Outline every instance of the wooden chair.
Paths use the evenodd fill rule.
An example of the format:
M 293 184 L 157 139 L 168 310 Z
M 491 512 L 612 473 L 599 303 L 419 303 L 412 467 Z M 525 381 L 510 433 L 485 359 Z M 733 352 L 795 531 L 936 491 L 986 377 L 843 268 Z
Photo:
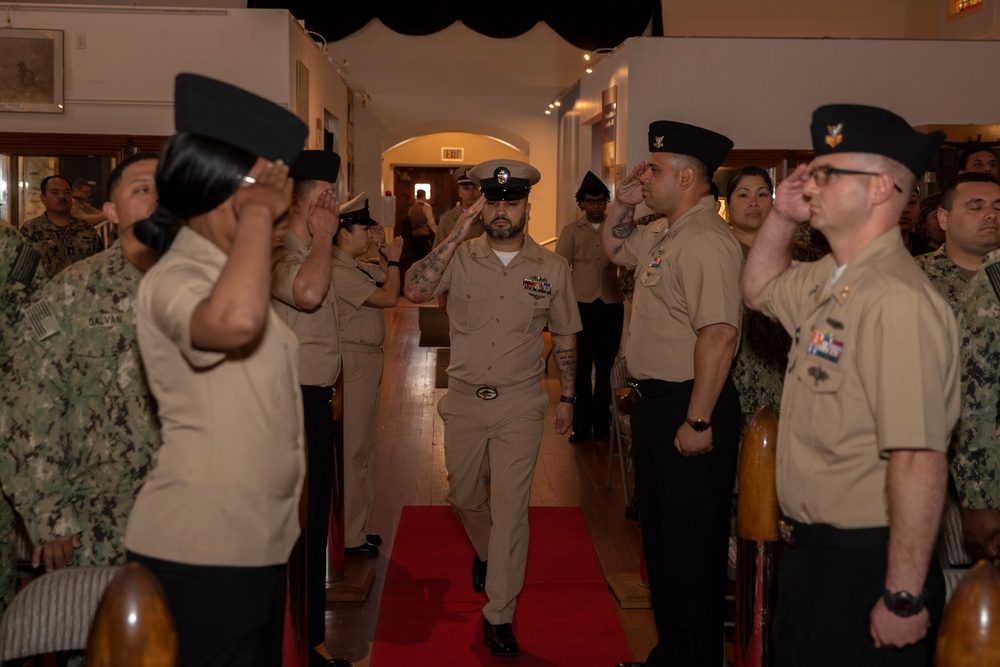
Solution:
M 627 367 L 625 357 L 621 357 L 612 367 L 610 380 L 612 392 L 612 436 L 609 444 L 607 482 L 607 489 L 612 487 L 612 467 L 615 449 L 617 448 L 624 495 L 626 504 L 630 501 L 629 486 L 627 480 L 625 460 L 625 446 L 631 444 L 631 433 L 629 419 L 630 415 L 627 409 L 630 405 L 631 388 L 627 381 Z
M 964 575 L 968 572 L 973 562 L 965 547 L 959 504 L 949 496 L 945 499 L 945 507 L 937 544 L 937 554 L 940 561 L 946 584 L 946 600 L 950 599 Z
M 954 591 L 945 609 L 937 639 L 935 661 L 936 667 L 977 667 L 1000 664 L 1000 576 L 993 564 L 982 559 L 968 571 Z
M 176 633 L 171 613 L 163 591 L 155 576 L 139 563 L 132 562 L 121 568 L 107 588 L 96 612 L 87 642 L 86 663 L 87 667 L 176 667 L 178 658 Z
M 49 653 L 85 649 L 90 625 L 102 596 L 109 583 L 118 571 L 119 567 L 67 567 L 38 576 L 16 595 L 0 621 L 0 661 L 10 660 Z

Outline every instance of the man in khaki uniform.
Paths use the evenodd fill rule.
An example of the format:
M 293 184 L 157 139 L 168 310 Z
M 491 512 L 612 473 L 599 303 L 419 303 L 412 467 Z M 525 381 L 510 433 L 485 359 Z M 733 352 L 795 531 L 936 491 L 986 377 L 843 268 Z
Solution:
M 936 627 L 944 601 L 943 577 L 933 552 L 948 478 L 945 452 L 959 412 L 959 370 L 957 326 L 949 307 L 904 248 L 897 223 L 916 181 L 937 153 L 943 133 L 924 135 L 913 130 L 903 119 L 884 109 L 858 105 L 828 105 L 814 111 L 811 130 L 816 158 L 808 165 L 801 165 L 778 187 L 776 200 L 749 254 L 741 291 L 749 306 L 780 322 L 793 337 L 785 380 L 777 449 L 777 488 L 786 547 L 780 566 L 776 624 L 778 665 L 927 665 L 934 653 Z M 828 239 L 832 253 L 814 263 L 792 264 L 789 244 L 800 223 L 808 222 Z
M 555 252 L 565 258 L 570 266 L 583 329 L 577 336 L 578 361 L 576 376 L 576 403 L 574 411 L 574 422 L 569 441 L 576 443 L 595 439 L 605 441 L 610 440 L 610 407 L 611 397 L 610 374 L 620 344 L 624 314 L 624 300 L 615 265 L 609 261 L 601 246 L 601 226 L 605 221 L 611 191 L 589 170 L 575 196 L 583 216 L 562 228 Z
M 473 589 L 486 592 L 488 601 L 483 610 L 484 642 L 494 656 L 509 657 L 521 654 L 511 629 L 517 597 L 523 585 L 528 543 L 528 508 L 531 483 L 549 397 L 539 383 L 543 367 L 543 328 L 549 327 L 562 394 L 555 416 L 556 433 L 565 433 L 571 424 L 576 360 L 575 334 L 581 327 L 567 261 L 537 244 L 524 230 L 530 208 L 528 193 L 541 174 L 528 164 L 510 160 L 493 160 L 474 166 L 469 177 L 480 185 L 484 196 L 463 213 L 449 238 L 407 272 L 405 294 L 415 303 L 425 302 L 447 290 L 452 351 L 448 391 L 437 407 L 445 425 L 445 452 L 449 483 L 448 498 L 462 522 L 476 552 L 473 562 Z M 486 234 L 466 243 L 461 243 L 481 211 Z
M 380 389 L 383 370 L 383 344 L 385 332 L 383 309 L 396 306 L 400 290 L 400 257 L 403 239 L 400 235 L 387 245 L 382 227 L 370 217 L 367 197 L 363 192 L 342 207 L 333 253 L 332 281 L 336 292 L 344 370 L 344 483 L 345 521 L 344 540 L 346 555 L 377 557 L 381 536 L 366 533 L 374 498 L 374 458 L 376 422 L 380 405 Z M 357 260 L 374 244 L 381 258 L 378 265 Z
M 710 187 L 712 176 L 734 145 L 727 137 L 707 129 L 672 121 L 656 121 L 649 126 L 649 162 L 639 163 L 617 189 L 614 204 L 603 229 L 602 242 L 610 260 L 635 272 L 636 280 L 632 314 L 625 350 L 630 377 L 638 395 L 631 412 L 640 522 L 659 642 L 643 663 L 622 663 L 644 665 L 715 665 L 723 662 L 723 643 L 719 635 L 723 624 L 730 515 L 741 417 L 739 396 L 728 372 L 738 343 L 742 313 L 738 283 L 743 260 L 740 245 L 716 210 Z M 634 207 L 643 202 L 662 217 L 638 229 L 633 222 Z
M 323 643 L 325 635 L 326 559 L 333 493 L 337 486 L 335 427 L 332 404 L 336 379 L 340 372 L 341 358 L 336 300 L 331 284 L 333 238 L 339 222 L 339 207 L 334 189 L 341 162 L 339 155 L 333 151 L 308 150 L 302 152 L 290 170 L 290 175 L 295 181 L 291 205 L 285 219 L 287 226 L 276 243 L 272 259 L 272 308 L 295 334 L 299 342 L 299 376 L 302 393 L 306 442 L 307 496 L 307 517 L 302 538 L 305 542 L 307 609 L 306 629 L 310 664 L 325 664 L 325 658 L 314 649 Z
M 480 189 L 469 177 L 470 167 L 460 167 L 453 172 L 452 176 L 458 186 L 459 202 L 455 207 L 446 212 L 440 217 L 435 234 L 433 246 L 435 248 L 441 245 L 450 235 L 456 226 L 462 213 L 472 206 L 480 196 Z M 480 216 L 472 224 L 465 240 L 470 240 L 480 237 L 484 232 Z

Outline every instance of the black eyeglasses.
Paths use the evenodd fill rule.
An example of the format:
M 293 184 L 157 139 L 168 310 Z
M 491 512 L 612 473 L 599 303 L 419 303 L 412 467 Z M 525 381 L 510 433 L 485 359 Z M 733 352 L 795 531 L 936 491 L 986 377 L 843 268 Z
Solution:
M 880 172 L 874 172 L 851 170 L 835 168 L 830 166 L 820 166 L 812 169 L 808 174 L 814 181 L 817 187 L 825 187 L 829 182 L 831 175 L 852 175 L 879 176 Z M 896 191 L 902 193 L 903 191 L 897 184 L 893 183 L 893 186 Z

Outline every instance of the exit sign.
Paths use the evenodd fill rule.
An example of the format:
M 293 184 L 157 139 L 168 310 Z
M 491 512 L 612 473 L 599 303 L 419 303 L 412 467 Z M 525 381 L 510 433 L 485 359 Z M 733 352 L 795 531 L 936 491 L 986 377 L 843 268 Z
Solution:
M 464 148 L 448 147 L 443 147 L 441 150 L 441 157 L 442 161 L 455 161 L 459 162 L 464 161 Z

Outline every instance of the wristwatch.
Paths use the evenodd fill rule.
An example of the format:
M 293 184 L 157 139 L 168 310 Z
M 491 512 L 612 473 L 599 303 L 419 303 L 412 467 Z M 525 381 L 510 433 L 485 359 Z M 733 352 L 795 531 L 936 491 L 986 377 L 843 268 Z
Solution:
M 573 396 L 561 395 L 560 398 L 560 402 L 565 403 L 571 404 L 575 404 L 577 399 Z
M 903 617 L 909 617 L 918 614 L 924 609 L 926 601 L 926 590 L 922 590 L 917 597 L 906 591 L 891 592 L 887 587 L 884 592 L 883 598 L 886 606 L 889 610 L 898 616 Z
M 684 419 L 688 425 L 695 431 L 700 433 L 705 431 L 709 429 L 711 425 L 708 421 L 703 420 L 699 419 L 697 420 L 693 420 L 689 418 Z

